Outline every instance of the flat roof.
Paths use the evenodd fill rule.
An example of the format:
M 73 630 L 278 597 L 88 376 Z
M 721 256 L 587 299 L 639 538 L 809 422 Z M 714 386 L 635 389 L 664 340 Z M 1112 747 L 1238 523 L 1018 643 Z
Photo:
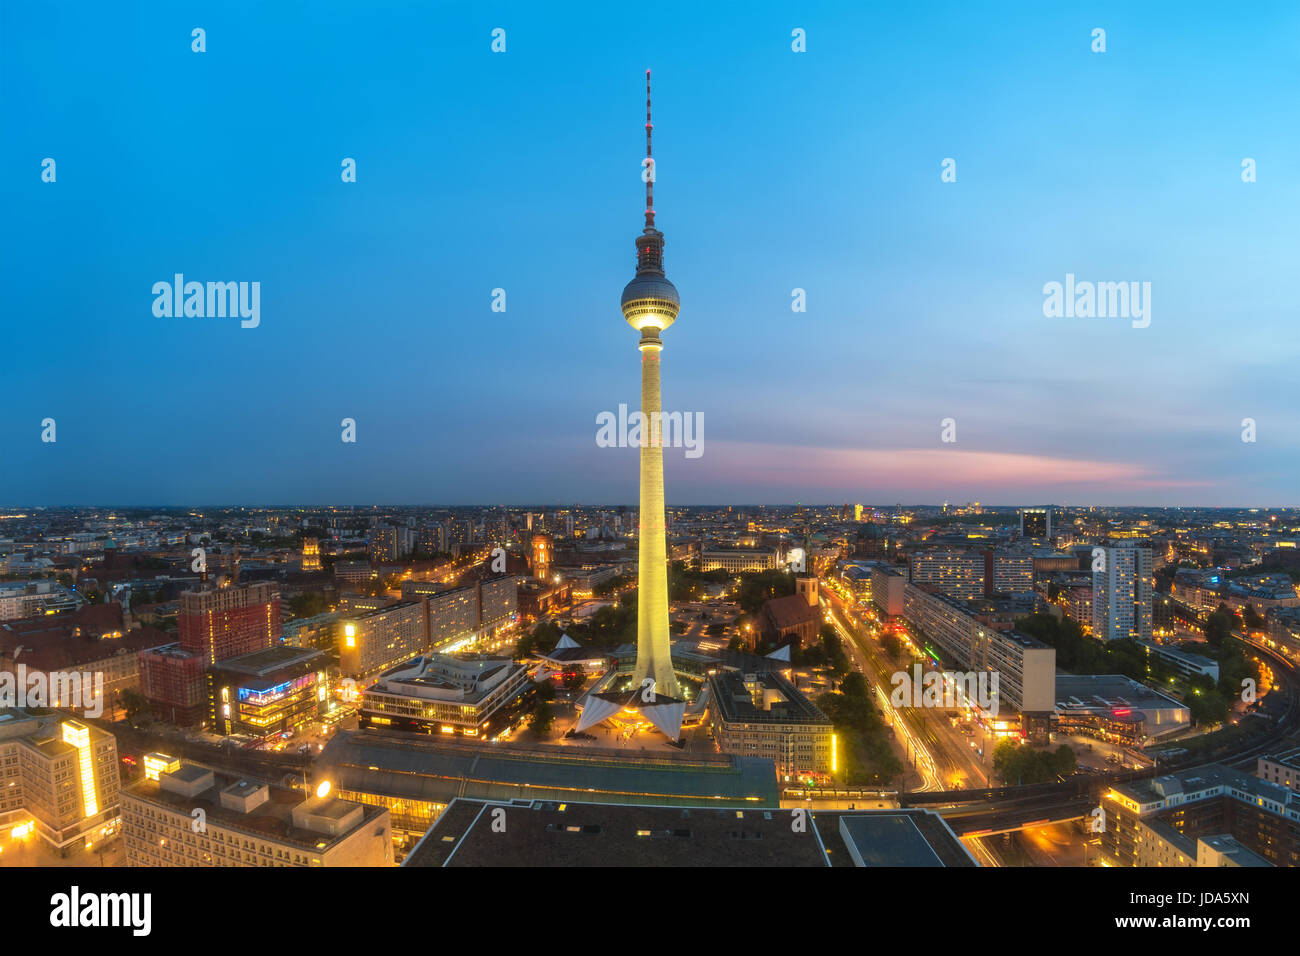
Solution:
M 123 801 L 134 798 L 189 817 L 195 808 L 202 808 L 208 823 L 255 835 L 261 835 L 299 848 L 308 853 L 324 852 L 356 830 L 334 836 L 323 832 L 301 828 L 293 825 L 293 810 L 308 799 L 305 793 L 184 763 L 172 776 L 213 772 L 214 784 L 191 798 L 164 789 L 159 781 L 146 778 L 122 790 Z M 311 813 L 336 818 L 358 807 L 363 809 L 362 823 L 368 823 L 387 811 L 382 807 L 354 803 L 333 797 L 328 797 L 311 807 Z M 269 800 L 247 813 L 222 806 L 219 798 L 222 791 L 244 795 L 263 785 L 268 786 Z M 327 807 L 329 803 L 340 804 L 336 811 Z M 244 787 L 239 786 L 241 780 L 247 781 Z
M 847 846 L 861 858 L 864 866 L 891 866 L 942 867 L 943 863 L 913 821 L 907 816 L 896 814 L 878 816 L 840 817 L 840 827 Z
M 665 805 L 778 806 L 779 788 L 773 761 L 764 758 L 682 752 L 669 747 L 645 751 L 566 746 L 491 744 L 485 741 L 463 741 L 366 729 L 338 732 L 317 758 L 314 779 L 330 779 L 339 790 L 448 804 L 458 796 L 490 800 L 533 799 L 584 799 L 591 802 Z
M 278 645 L 219 661 L 214 665 L 216 669 L 248 674 L 252 676 L 263 676 L 272 671 L 298 663 L 304 663 L 315 658 L 324 658 L 324 653 L 314 648 L 307 648 L 290 645 Z
M 729 722 L 741 721 L 759 723 L 788 723 L 793 722 L 831 725 L 831 720 L 779 673 L 753 674 L 753 681 L 763 689 L 777 691 L 781 696 L 781 700 L 772 702 L 771 709 L 763 709 L 755 705 L 744 675 L 734 672 L 714 674 L 709 679 L 712 701 L 723 719 Z
M 1108 709 L 1118 706 L 1125 707 L 1186 708 L 1185 704 L 1123 675 L 1075 675 L 1058 672 L 1056 676 L 1056 706 L 1057 710 Z
M 528 866 L 533 867 L 648 866 L 686 867 L 829 866 L 815 827 L 796 828 L 791 825 L 792 811 L 776 808 L 743 810 L 693 807 L 669 807 L 545 801 L 499 803 L 455 800 L 401 865 L 416 867 Z
M 845 811 L 815 812 L 813 817 L 833 866 L 858 866 L 854 852 L 865 866 L 896 867 L 975 867 L 979 865 L 940 815 L 924 809 L 911 808 L 895 810 Z

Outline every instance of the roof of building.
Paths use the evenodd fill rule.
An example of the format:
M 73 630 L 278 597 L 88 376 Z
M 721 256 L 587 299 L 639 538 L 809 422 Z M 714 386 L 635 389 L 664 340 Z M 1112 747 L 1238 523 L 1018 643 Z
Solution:
M 1300 793 L 1282 785 L 1270 782 L 1222 765 L 1214 764 L 1152 778 L 1114 785 L 1116 792 L 1142 805 L 1166 805 L 1175 798 L 1181 803 L 1224 797 L 1244 800 L 1258 806 L 1270 805 L 1293 819 L 1300 820 Z
M 1058 672 L 1056 676 L 1056 710 L 1096 710 L 1138 708 L 1186 708 L 1185 704 L 1123 675 L 1075 675 Z
M 314 798 L 299 790 L 243 780 L 238 776 L 191 764 L 185 764 L 167 775 L 189 784 L 199 784 L 205 775 L 212 773 L 213 784 L 192 797 L 169 791 L 161 781 L 145 778 L 123 790 L 123 802 L 133 798 L 191 817 L 195 809 L 202 809 L 208 824 L 266 836 L 279 842 L 294 845 L 308 852 L 323 852 L 349 835 L 352 831 L 336 835 L 296 826 L 293 820 L 293 810 L 310 801 L 313 815 L 331 816 L 328 804 L 337 803 L 341 811 L 349 812 L 358 807 L 363 809 L 362 821 L 367 823 L 389 811 L 377 806 L 354 803 L 334 797 Z M 248 811 L 230 808 L 221 802 L 221 791 L 241 795 L 263 786 L 267 787 L 268 801 Z M 334 819 L 343 814 L 334 812 Z
M 965 848 L 960 839 L 937 813 L 919 809 L 815 812 L 813 817 L 833 866 L 916 866 L 975 867 L 979 865 Z
M 668 805 L 775 805 L 780 801 L 774 762 L 755 757 L 679 752 L 670 748 L 639 752 L 584 747 L 491 745 L 370 730 L 338 732 L 316 760 L 315 777 L 331 780 L 340 791 L 375 793 L 446 804 L 456 797 L 504 800 L 523 798 L 570 799 L 580 796 L 589 801 Z
M 224 659 L 216 666 L 223 671 L 234 672 L 260 677 L 269 675 L 279 670 L 296 665 L 316 665 L 325 666 L 326 655 L 319 650 L 291 645 L 276 645 L 271 647 Z
M 123 653 L 135 654 L 139 651 L 159 646 L 173 639 L 167 632 L 148 626 L 141 626 L 122 633 L 120 607 L 115 633 L 120 633 L 117 637 L 106 636 L 97 629 L 87 630 L 88 625 L 78 624 L 75 615 L 58 615 L 36 619 L 30 622 L 10 622 L 0 626 L 0 656 L 15 656 L 31 670 L 70 670 Z
M 752 679 L 747 681 L 743 675 L 734 671 L 712 675 L 709 680 L 711 698 L 722 719 L 728 722 L 767 723 L 803 723 L 831 725 L 831 720 L 779 673 L 751 675 Z
M 768 600 L 763 606 L 763 613 L 777 630 L 782 631 L 821 621 L 821 614 L 817 607 L 810 604 L 803 595 L 793 594 Z
M 778 809 L 726 809 L 691 807 L 666 807 L 545 801 L 491 803 L 456 799 L 401 865 L 412 867 L 504 866 L 719 866 L 829 866 L 815 827 L 796 828 L 791 825 L 791 811 Z
M 1273 867 L 1272 863 L 1255 853 L 1230 834 L 1219 834 L 1214 836 L 1202 837 L 1198 840 L 1198 848 L 1202 843 L 1220 854 L 1229 858 L 1235 865 L 1243 867 Z

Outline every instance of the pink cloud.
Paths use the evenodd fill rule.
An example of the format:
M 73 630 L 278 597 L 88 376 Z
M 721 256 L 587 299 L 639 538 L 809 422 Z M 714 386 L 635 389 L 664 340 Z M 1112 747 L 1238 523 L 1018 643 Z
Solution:
M 923 495 L 985 496 L 1002 490 L 1053 489 L 1117 491 L 1209 487 L 1215 482 L 1170 477 L 1138 464 L 1103 460 L 962 449 L 958 447 L 934 448 L 850 449 L 738 442 L 709 441 L 702 461 L 708 464 L 708 477 L 697 472 L 689 477 L 699 481 L 725 481 L 758 488 L 812 487 L 861 493 L 874 489 L 906 490 Z

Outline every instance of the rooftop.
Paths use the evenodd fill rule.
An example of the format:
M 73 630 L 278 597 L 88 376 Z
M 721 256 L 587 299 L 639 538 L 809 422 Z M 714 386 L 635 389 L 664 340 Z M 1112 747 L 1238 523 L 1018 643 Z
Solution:
M 1058 672 L 1056 676 L 1056 710 L 1107 709 L 1141 707 L 1155 708 L 1186 707 L 1183 703 L 1123 675 L 1074 675 Z
M 313 815 L 326 815 L 337 819 L 359 808 L 363 810 L 362 823 L 368 823 L 387 811 L 377 806 L 357 804 L 334 797 L 310 798 L 302 791 L 262 783 L 193 764 L 184 764 L 177 770 L 165 775 L 187 785 L 198 785 L 211 773 L 213 783 L 192 797 L 168 790 L 163 781 L 146 778 L 124 790 L 124 799 L 129 796 L 190 818 L 195 809 L 203 809 L 208 825 L 267 837 L 309 852 L 324 852 L 351 832 L 335 835 L 294 825 L 293 810 L 311 800 Z M 221 799 L 221 793 L 243 797 L 260 788 L 266 788 L 268 799 L 247 812 L 226 805 Z
M 581 798 L 591 802 L 636 803 L 650 805 L 715 805 L 735 807 L 779 804 L 779 793 L 774 764 L 769 759 L 683 752 L 667 748 L 639 752 L 586 747 L 507 745 L 418 737 L 369 729 L 338 732 L 317 759 L 315 778 L 332 780 L 337 790 L 380 794 L 447 804 L 457 796 L 488 800 Z
M 726 722 L 780 723 L 816 723 L 830 725 L 832 721 L 779 673 L 752 675 L 729 672 L 712 675 L 709 679 L 711 697 L 721 716 Z
M 694 807 L 665 807 L 543 801 L 492 803 L 456 799 L 402 864 L 419 867 L 519 866 L 532 867 L 638 866 L 826 867 L 828 863 L 815 827 L 797 828 L 791 825 L 792 811 L 777 809 L 738 810 Z

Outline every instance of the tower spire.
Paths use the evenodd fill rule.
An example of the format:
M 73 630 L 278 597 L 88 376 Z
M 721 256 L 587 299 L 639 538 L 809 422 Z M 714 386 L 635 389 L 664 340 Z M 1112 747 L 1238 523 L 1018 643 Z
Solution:
M 651 118 L 651 72 L 648 68 L 646 72 L 647 109 L 645 129 L 646 133 L 646 155 L 648 170 L 646 177 L 646 198 L 645 225 L 648 230 L 654 229 L 655 225 L 654 221 L 655 215 L 653 203 L 654 163 L 652 155 L 651 141 L 653 126 Z

